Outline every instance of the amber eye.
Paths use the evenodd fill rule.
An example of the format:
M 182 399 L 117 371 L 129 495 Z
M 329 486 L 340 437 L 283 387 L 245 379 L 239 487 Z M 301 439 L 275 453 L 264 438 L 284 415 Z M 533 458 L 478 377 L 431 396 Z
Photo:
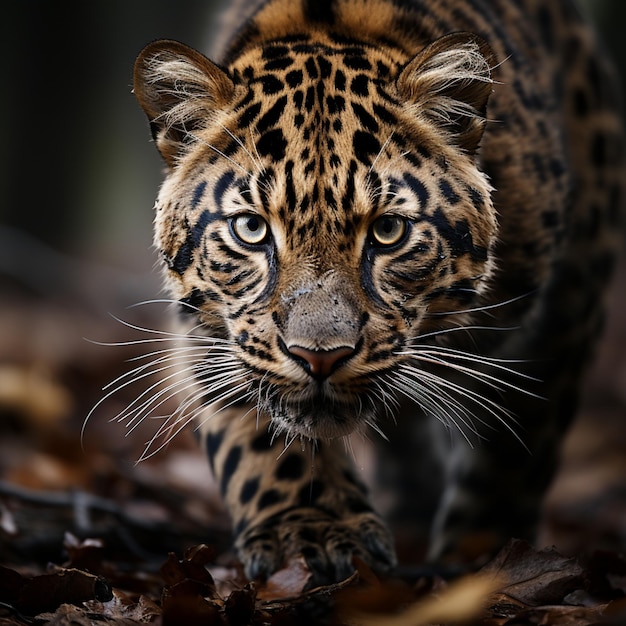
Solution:
M 399 243 L 403 238 L 407 231 L 407 223 L 405 219 L 397 216 L 383 216 L 375 221 L 372 225 L 371 230 L 371 235 L 372 243 L 376 245 L 385 247 L 392 246 Z
M 265 243 L 269 233 L 269 228 L 266 221 L 259 216 L 252 214 L 245 214 L 234 218 L 231 223 L 232 230 L 236 237 L 244 243 L 251 245 L 259 245 Z

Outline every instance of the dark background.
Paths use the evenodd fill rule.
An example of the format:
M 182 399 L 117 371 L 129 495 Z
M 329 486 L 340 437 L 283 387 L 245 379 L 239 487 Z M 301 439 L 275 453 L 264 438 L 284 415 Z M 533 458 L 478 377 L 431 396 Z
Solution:
M 151 209 L 161 176 L 161 162 L 150 141 L 146 122 L 131 93 L 132 67 L 135 56 L 146 43 L 160 37 L 177 38 L 202 50 L 209 40 L 217 1 L 183 0 L 102 0 L 93 2 L 12 2 L 11 19 L 5 18 L 2 39 L 2 140 L 0 236 L 0 277 L 36 297 L 54 295 L 76 287 L 77 272 L 88 283 L 92 262 L 108 270 L 114 283 L 121 274 L 121 284 L 98 284 L 98 291 L 112 291 L 129 303 L 155 291 L 155 283 L 149 278 L 154 260 L 151 248 Z M 620 67 L 626 67 L 626 49 L 622 35 L 626 17 L 626 4 L 621 0 L 586 0 L 585 4 Z M 56 253 L 70 255 L 61 259 Z

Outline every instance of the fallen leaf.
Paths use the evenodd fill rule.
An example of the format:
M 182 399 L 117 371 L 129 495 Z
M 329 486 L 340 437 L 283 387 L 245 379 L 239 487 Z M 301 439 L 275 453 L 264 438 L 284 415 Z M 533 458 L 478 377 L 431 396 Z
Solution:
M 263 584 L 259 585 L 257 592 L 258 600 L 265 601 L 271 601 L 278 600 L 295 596 L 303 592 L 311 577 L 311 573 L 303 557 L 297 557 L 288 561 L 285 567 L 276 572 Z
M 423 626 L 453 622 L 464 622 L 476 618 L 483 613 L 493 594 L 499 588 L 501 581 L 490 575 L 476 574 L 458 580 L 450 584 L 441 594 L 431 596 L 417 602 L 400 612 L 372 615 L 356 611 L 347 616 L 350 624 L 361 626 Z
M 166 584 L 162 592 L 161 604 L 162 608 L 162 625 L 166 626 L 184 624 L 188 626 L 210 626 L 214 624 L 223 624 L 222 608 L 224 603 L 217 593 L 214 581 L 206 566 L 214 556 L 214 551 L 206 545 L 202 544 L 193 547 L 186 551 L 183 559 L 178 560 L 174 554 L 170 553 L 167 560 L 161 568 L 161 574 Z
M 70 413 L 73 405 L 73 399 L 69 391 L 58 382 L 50 372 L 43 368 L 35 365 L 29 367 L 4 365 L 0 370 L 0 407 L 4 410 L 11 410 L 25 418 L 35 428 L 55 428 L 58 422 L 66 419 Z
M 585 579 L 583 568 L 573 559 L 564 557 L 555 550 L 549 549 L 538 551 L 525 541 L 513 540 L 497 554 L 493 560 L 481 569 L 481 573 L 488 576 L 496 577 L 506 583 L 497 590 L 529 606 L 540 606 L 560 603 L 566 595 L 584 585 Z
M 166 584 L 170 586 L 190 579 L 204 585 L 211 590 L 211 593 L 215 593 L 215 584 L 211 575 L 206 566 L 214 557 L 214 551 L 207 545 L 201 544 L 186 551 L 183 559 L 178 560 L 175 554 L 170 553 L 167 560 L 161 568 L 161 574 Z
M 209 570 L 215 582 L 217 594 L 222 598 L 226 598 L 235 590 L 243 588 L 248 583 L 241 568 L 234 567 L 210 566 Z
M 64 538 L 63 545 L 69 556 L 69 560 L 65 566 L 88 571 L 92 573 L 101 573 L 102 569 L 102 561 L 104 554 L 104 543 L 99 539 L 94 539 L 88 538 L 81 541 L 76 536 L 69 532 L 66 532 Z
M 250 582 L 241 589 L 232 591 L 225 601 L 224 609 L 224 613 L 228 623 L 234 625 L 251 623 L 255 612 L 256 602 L 256 592 L 253 585 Z
M 35 624 L 44 624 L 47 626 L 93 626 L 93 621 L 89 616 L 86 610 L 70 604 L 63 604 L 53 612 L 49 612 L 38 614 L 34 621 Z
M 606 607 L 604 611 L 605 620 L 607 624 L 623 626 L 626 622 L 626 598 L 622 598 L 620 599 L 611 601 Z
M 162 595 L 162 626 L 178 626 L 182 624 L 186 626 L 211 626 L 215 624 L 223 624 L 222 613 L 221 615 L 222 604 L 215 601 L 210 595 L 211 590 L 205 585 L 195 580 L 187 579 L 165 588 Z
M 513 623 L 516 625 L 543 626 L 590 626 L 605 623 L 604 613 L 605 605 L 594 607 L 580 607 L 560 606 L 551 606 L 533 607 L 525 610 L 516 615 Z
M 590 579 L 590 591 L 594 594 L 612 599 L 626 595 L 626 555 L 622 554 L 603 551 L 597 551 L 586 561 L 586 565 Z
M 422 579 L 419 585 L 412 586 L 399 579 L 392 578 L 381 581 L 367 565 L 359 559 L 355 558 L 355 564 L 357 568 L 358 578 L 357 584 L 347 586 L 336 596 L 337 614 L 349 616 L 356 610 L 362 613 L 371 614 L 377 614 L 393 613 L 398 606 L 407 606 L 432 590 L 432 580 L 427 583 Z
M 161 608 L 155 602 L 143 595 L 141 595 L 136 602 L 121 590 L 113 589 L 113 598 L 107 602 L 101 602 L 94 600 L 83 603 L 89 614 L 96 616 L 103 616 L 116 621 L 120 619 L 127 619 L 145 623 L 152 621 L 162 614 Z
M 48 611 L 53 611 L 63 604 L 69 604 L 80 606 L 84 602 L 92 599 L 107 601 L 112 598 L 112 591 L 107 581 L 100 577 L 75 569 L 57 568 L 50 573 L 29 577 L 23 576 L 8 568 L 0 567 L 2 588 L 7 589 L 5 601 L 22 613 L 32 615 Z

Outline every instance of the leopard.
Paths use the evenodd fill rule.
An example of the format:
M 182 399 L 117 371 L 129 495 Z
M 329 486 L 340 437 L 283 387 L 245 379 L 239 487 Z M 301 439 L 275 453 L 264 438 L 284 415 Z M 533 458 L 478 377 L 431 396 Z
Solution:
M 168 392 L 180 396 L 168 422 L 175 430 L 193 424 L 232 523 L 233 549 L 249 580 L 263 580 L 298 559 L 306 565 L 314 585 L 342 581 L 362 563 L 384 576 L 397 568 L 396 537 L 425 538 L 424 563 L 471 563 L 515 537 L 535 542 L 544 496 L 558 467 L 561 442 L 577 412 L 582 386 L 602 330 L 607 292 L 621 238 L 624 160 L 620 94 L 615 68 L 588 20 L 571 0 L 259 0 L 234 3 L 219 31 L 220 50 L 205 54 L 174 39 L 153 40 L 137 55 L 132 90 L 147 119 L 165 170 L 154 210 L 154 241 L 180 332 L 157 363 Z M 355 447 L 369 445 L 376 471 L 365 472 Z

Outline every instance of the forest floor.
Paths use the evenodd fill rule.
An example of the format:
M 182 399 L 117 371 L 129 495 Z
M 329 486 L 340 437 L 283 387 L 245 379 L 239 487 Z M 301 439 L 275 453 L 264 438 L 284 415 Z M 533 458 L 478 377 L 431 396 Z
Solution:
M 538 549 L 513 539 L 496 558 L 461 576 L 448 576 L 416 565 L 388 578 L 377 577 L 360 561 L 352 578 L 332 586 L 309 589 L 305 564 L 294 560 L 264 584 L 247 583 L 231 551 L 228 522 L 203 457 L 189 432 L 182 433 L 167 449 L 136 465 L 153 425 L 144 423 L 127 436 L 122 425 L 107 421 L 132 399 L 132 391 L 124 389 L 90 419 L 81 442 L 82 422 L 108 382 L 122 374 L 141 346 L 102 347 L 83 337 L 110 343 L 134 339 L 136 330 L 64 302 L 15 297 L 3 298 L 0 314 L 0 626 L 22 624 L 270 624 L 474 624 L 484 626 L 626 624 L 626 336 L 626 267 L 623 263 L 615 280 L 606 334 L 587 385 L 580 415 L 565 442 L 562 467 L 547 498 L 540 544 L 557 548 Z M 152 327 L 151 313 L 133 311 L 134 325 Z

